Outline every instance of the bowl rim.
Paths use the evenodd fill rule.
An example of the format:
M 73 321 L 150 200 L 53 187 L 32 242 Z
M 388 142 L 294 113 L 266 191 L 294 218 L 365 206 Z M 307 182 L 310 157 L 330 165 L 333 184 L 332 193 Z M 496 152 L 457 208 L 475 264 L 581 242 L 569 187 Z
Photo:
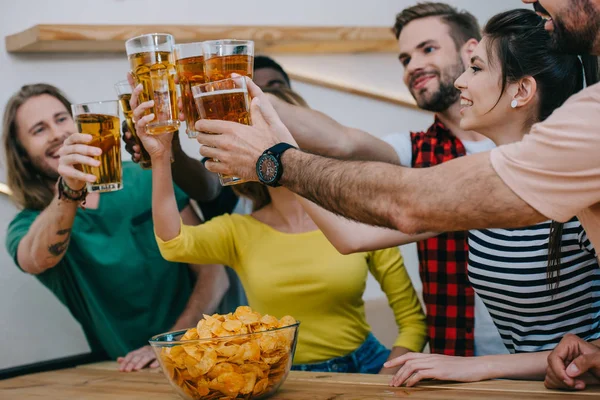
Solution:
M 299 320 L 295 324 L 287 325 L 285 326 L 258 332 L 254 332 L 250 333 L 216 337 L 212 338 L 192 339 L 167 341 L 158 339 L 167 335 L 176 336 L 183 334 L 194 327 L 175 331 L 167 332 L 152 336 L 148 341 L 152 346 L 163 345 L 171 345 L 171 346 L 184 344 L 208 342 L 211 341 L 225 339 L 232 339 L 245 337 L 255 335 L 259 335 L 268 332 L 275 332 L 281 330 L 292 328 L 298 328 L 300 324 Z

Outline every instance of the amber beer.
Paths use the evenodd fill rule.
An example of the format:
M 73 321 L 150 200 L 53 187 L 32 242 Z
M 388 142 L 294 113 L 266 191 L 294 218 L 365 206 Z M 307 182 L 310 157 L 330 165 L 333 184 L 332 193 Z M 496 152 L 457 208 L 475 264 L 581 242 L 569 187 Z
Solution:
M 245 40 L 220 40 L 203 42 L 203 47 L 205 62 L 206 82 L 212 82 L 230 78 L 232 73 L 236 73 L 243 76 L 253 77 L 254 59 L 254 42 Z
M 91 167 L 83 164 L 84 172 L 96 176 L 97 180 L 93 183 L 87 183 L 88 192 L 107 192 L 120 190 L 122 186 L 121 150 L 120 135 L 120 121 L 117 115 L 118 110 L 116 101 L 101 102 L 72 105 L 73 113 L 78 132 L 91 135 L 93 139 L 88 145 L 98 147 L 102 150 L 102 154 L 94 158 L 100 161 L 100 167 Z
M 224 120 L 249 125 L 251 124 L 250 113 L 250 102 L 245 79 L 241 78 L 234 78 L 205 84 L 196 86 L 192 88 L 200 119 L 219 120 Z M 240 178 L 224 175 L 219 175 L 222 186 L 226 186 L 246 182 Z
M 120 108 L 127 125 L 128 130 L 131 134 L 135 143 L 140 147 L 140 159 L 139 164 L 144 169 L 151 169 L 151 159 L 136 132 L 135 125 L 132 118 L 133 113 L 130 106 L 131 90 L 129 82 L 125 80 L 116 83 L 115 86 L 118 96 Z
M 179 127 L 176 91 L 174 80 L 176 71 L 173 51 L 174 41 L 172 35 L 164 34 L 149 34 L 130 39 L 125 43 L 132 74 L 136 83 L 144 86 L 139 98 L 140 103 L 154 99 L 154 106 L 147 111 L 145 115 L 154 114 L 154 119 L 147 124 L 147 134 L 156 135 L 176 131 Z
M 183 111 L 185 116 L 186 126 L 186 132 L 189 138 L 195 138 L 198 134 L 194 127 L 195 123 L 199 118 L 192 91 L 192 87 L 201 84 L 205 83 L 204 62 L 202 46 L 202 42 L 183 44 L 175 46 L 175 51 L 176 67 L 179 80 L 180 91 L 182 99 Z

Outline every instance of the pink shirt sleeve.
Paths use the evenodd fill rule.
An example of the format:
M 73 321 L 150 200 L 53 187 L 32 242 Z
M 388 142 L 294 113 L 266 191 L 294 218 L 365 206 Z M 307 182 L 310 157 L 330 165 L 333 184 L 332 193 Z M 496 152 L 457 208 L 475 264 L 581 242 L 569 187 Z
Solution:
M 563 222 L 600 201 L 600 84 L 595 84 L 573 96 L 546 120 L 533 126 L 531 132 L 520 142 L 507 145 L 491 150 L 491 165 L 504 182 L 520 197 L 539 212 L 549 218 Z

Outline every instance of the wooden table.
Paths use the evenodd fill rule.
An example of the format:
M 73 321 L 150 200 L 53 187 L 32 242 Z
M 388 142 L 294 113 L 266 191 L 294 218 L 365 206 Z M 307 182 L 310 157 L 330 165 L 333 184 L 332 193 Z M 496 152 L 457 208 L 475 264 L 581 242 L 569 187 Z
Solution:
M 278 393 L 270 399 L 303 400 L 358 400 L 397 399 L 418 400 L 423 399 L 458 400 L 542 399 L 557 400 L 600 398 L 600 387 L 594 387 L 582 392 L 563 392 L 546 390 L 541 382 L 515 381 L 503 380 L 461 384 L 431 382 L 415 388 L 392 388 L 387 385 L 389 376 L 300 372 L 292 371 Z M 116 370 L 116 362 L 108 362 L 88 365 L 75 368 L 23 376 L 16 378 L 0 381 L 0 399 L 62 399 L 98 400 L 113 399 L 125 400 L 142 399 L 149 400 L 156 399 L 175 400 L 179 399 L 161 372 L 157 370 L 147 370 L 131 373 L 121 373 Z

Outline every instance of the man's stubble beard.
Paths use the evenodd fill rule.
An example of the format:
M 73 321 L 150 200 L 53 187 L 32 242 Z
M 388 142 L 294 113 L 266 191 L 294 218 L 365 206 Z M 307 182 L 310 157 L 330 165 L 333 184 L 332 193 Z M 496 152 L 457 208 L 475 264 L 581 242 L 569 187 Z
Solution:
M 574 0 L 571 5 L 562 17 L 557 17 L 553 19 L 554 31 L 550 32 L 552 49 L 559 52 L 570 54 L 589 54 L 600 49 L 594 49 L 594 46 L 600 42 L 600 13 L 589 0 Z M 581 23 L 582 18 L 587 18 L 586 24 Z M 569 21 L 572 26 L 568 28 L 566 21 Z
M 53 181 L 51 182 L 56 182 L 60 176 L 57 170 L 54 170 L 46 161 L 44 156 L 40 156 L 42 157 L 35 158 L 31 160 L 31 165 L 35 170 L 37 175 L 41 177 L 44 180 Z
M 436 112 L 441 112 L 445 111 L 460 99 L 460 91 L 454 87 L 454 82 L 464 73 L 465 69 L 462 59 L 459 58 L 454 64 L 447 67 L 442 71 L 437 73 L 439 80 L 439 89 L 428 98 L 421 96 L 416 96 L 411 89 L 411 93 L 415 99 L 419 108 L 427 111 Z

